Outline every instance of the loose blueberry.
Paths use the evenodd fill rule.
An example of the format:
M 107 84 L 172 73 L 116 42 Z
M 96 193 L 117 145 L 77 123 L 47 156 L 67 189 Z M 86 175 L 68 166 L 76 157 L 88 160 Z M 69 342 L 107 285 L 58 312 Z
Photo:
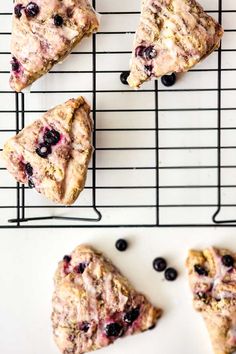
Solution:
M 234 260 L 232 256 L 230 255 L 224 255 L 221 260 L 222 260 L 223 265 L 227 267 L 233 267 L 234 265 Z
M 194 269 L 197 274 L 201 276 L 208 276 L 208 272 L 205 268 L 198 264 L 196 264 L 195 266 L 194 264 Z
M 54 129 L 50 130 L 46 130 L 46 131 L 43 137 L 44 142 L 49 145 L 55 145 L 59 142 L 60 138 L 60 133 Z
M 127 241 L 123 239 L 118 239 L 120 240 L 117 240 L 115 245 L 117 249 L 117 250 L 121 251 L 121 252 L 126 250 L 128 246 L 128 245 Z
M 63 257 L 63 261 L 67 263 L 70 263 L 71 259 L 72 258 L 68 255 L 66 255 Z
M 147 47 L 144 51 L 144 57 L 148 60 L 150 60 L 156 57 L 157 56 L 157 52 L 154 48 L 153 46 L 151 46 Z
M 148 76 L 151 76 L 153 68 L 153 66 L 151 65 L 145 65 L 144 67 L 145 71 Z
M 17 72 L 18 72 L 20 68 L 20 64 L 18 60 L 14 57 L 13 57 L 11 62 L 12 70 L 12 71 Z
M 38 5 L 36 4 L 37 3 L 31 2 L 26 6 L 25 11 L 27 17 L 33 17 L 37 16 L 40 10 Z
M 161 81 L 164 86 L 169 87 L 173 86 L 176 82 L 176 77 L 175 73 L 170 74 L 172 75 L 165 75 L 161 77 Z
M 51 147 L 48 145 L 44 144 L 40 144 L 38 148 L 36 149 L 36 153 L 42 158 L 47 158 L 48 156 L 51 152 Z
M 133 309 L 125 314 L 124 319 L 124 320 L 127 324 L 131 324 L 135 321 L 136 321 L 140 314 L 140 312 L 139 308 L 134 308 L 136 309 Z
M 80 330 L 86 333 L 87 333 L 90 327 L 90 324 L 87 322 L 83 322 L 80 327 Z
M 157 257 L 159 258 L 154 259 L 153 263 L 153 267 L 157 272 L 161 272 L 165 270 L 167 266 L 167 263 L 165 259 L 161 257 Z
M 135 50 L 135 56 L 138 57 L 143 57 L 145 49 L 146 49 L 145 46 L 138 46 Z
M 176 279 L 178 275 L 177 271 L 173 268 L 167 268 L 165 272 L 165 276 L 166 280 L 171 281 L 177 280 Z
M 28 185 L 30 189 L 36 188 L 35 187 L 35 185 L 31 178 L 29 178 L 28 181 Z
M 54 22 L 55 26 L 60 27 L 62 26 L 64 21 L 62 17 L 60 15 L 56 14 L 54 17 Z
M 87 264 L 85 263 L 80 263 L 79 265 L 75 267 L 75 271 L 80 274 L 83 274 L 87 266 Z
M 105 333 L 107 337 L 120 337 L 123 333 L 123 327 L 118 323 L 112 323 L 108 324 L 105 328 Z
M 125 85 L 129 85 L 128 84 L 127 80 L 129 75 L 130 75 L 130 72 L 129 71 L 125 71 L 121 73 L 120 76 L 121 83 Z
M 21 13 L 23 9 L 24 8 L 22 4 L 17 4 L 14 9 L 14 13 L 17 18 L 20 18 L 22 15 L 22 13 Z
M 25 170 L 28 176 L 32 176 L 33 174 L 33 169 L 30 163 L 27 163 L 25 166 Z

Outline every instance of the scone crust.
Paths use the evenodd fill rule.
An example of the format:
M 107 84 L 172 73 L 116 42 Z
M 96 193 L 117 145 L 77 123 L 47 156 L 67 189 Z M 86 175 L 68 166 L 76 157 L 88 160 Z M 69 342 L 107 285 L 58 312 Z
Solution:
M 146 298 L 141 294 L 136 292 L 125 277 L 116 269 L 108 259 L 104 257 L 101 253 L 86 245 L 83 245 L 76 248 L 72 253 L 70 262 L 61 261 L 56 271 L 54 280 L 55 284 L 55 291 L 53 297 L 53 307 L 52 320 L 54 337 L 57 344 L 62 353 L 80 354 L 95 350 L 106 346 L 114 342 L 117 338 L 106 336 L 105 330 L 105 326 L 112 322 L 120 323 L 123 327 L 123 334 L 124 336 L 144 331 L 155 325 L 162 312 L 150 304 Z M 134 308 L 139 308 L 140 313 L 138 319 L 131 325 L 124 324 L 124 313 Z M 82 273 L 78 274 L 77 267 L 84 264 L 84 269 Z M 82 327 L 84 323 L 88 324 L 89 329 L 83 332 Z
M 140 22 L 135 36 L 133 52 L 131 62 L 131 72 L 128 81 L 129 85 L 134 88 L 138 88 L 143 82 L 174 72 L 185 72 L 189 70 L 201 60 L 207 56 L 219 46 L 221 38 L 223 34 L 223 28 L 210 16 L 206 14 L 201 6 L 194 0 L 142 0 L 142 6 Z
M 21 17 L 17 18 L 13 12 L 13 23 L 11 45 L 11 50 L 12 56 L 19 64 L 19 70 L 11 72 L 10 85 L 14 91 L 19 92 L 45 74 L 57 63 L 63 61 L 77 44 L 81 41 L 84 36 L 88 36 L 97 31 L 99 26 L 99 22 L 96 14 L 88 0 L 35 0 L 40 10 L 38 15 L 31 18 L 27 17 L 24 10 L 21 11 Z M 63 26 L 54 26 L 54 15 L 60 15 L 63 19 Z M 22 5 L 24 8 L 30 2 L 27 0 L 16 0 L 13 6 Z
M 90 116 L 90 107 L 83 97 L 76 99 L 72 99 L 61 105 L 57 106 L 46 113 L 40 118 L 25 128 L 18 134 L 8 140 L 4 146 L 2 156 L 8 170 L 15 178 L 19 183 L 28 184 L 29 180 L 24 166 L 28 163 L 32 166 L 34 173 L 32 179 L 34 183 L 36 190 L 47 198 L 56 203 L 67 205 L 73 204 L 83 189 L 86 179 L 88 166 L 93 149 L 91 140 L 92 128 L 92 122 Z M 46 127 L 58 131 L 61 135 L 61 140 L 58 146 L 52 147 L 52 152 L 46 159 L 42 158 L 36 153 L 36 149 L 39 144 L 39 137 Z
M 204 319 L 210 335 L 215 354 L 232 354 L 236 349 L 236 268 L 235 270 L 236 263 L 230 267 L 226 267 L 222 262 L 222 256 L 229 255 L 236 261 L 236 253 L 226 249 L 209 248 L 202 251 L 198 250 L 194 250 L 190 251 L 186 264 L 188 269 L 190 285 L 193 295 L 193 302 L 195 309 L 201 313 Z M 195 269 L 196 265 L 201 267 L 207 272 L 200 276 Z

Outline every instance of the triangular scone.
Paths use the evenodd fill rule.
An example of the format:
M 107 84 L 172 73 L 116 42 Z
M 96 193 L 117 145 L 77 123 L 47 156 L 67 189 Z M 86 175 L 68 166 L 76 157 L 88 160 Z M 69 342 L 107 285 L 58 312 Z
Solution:
M 112 263 L 101 254 L 90 247 L 82 245 L 76 248 L 70 256 L 65 256 L 63 261 L 60 262 L 55 275 L 55 291 L 53 297 L 53 307 L 52 320 L 54 336 L 56 342 L 62 353 L 80 354 L 92 351 L 107 346 L 115 341 L 119 337 L 141 332 L 155 327 L 157 320 L 161 314 L 161 310 L 156 308 L 151 305 L 144 295 L 136 292 L 129 282 L 112 264 Z
M 35 0 L 31 2 L 28 0 L 16 0 L 14 4 L 12 38 L 11 42 L 12 62 L 12 68 L 10 80 L 10 84 L 13 90 L 19 92 L 32 83 L 51 69 L 53 65 L 63 60 L 81 40 L 84 36 L 88 36 L 97 30 L 99 25 L 98 19 L 95 12 L 90 4 L 89 0 Z
M 30 125 L 25 128 L 18 134 L 8 140 L 4 146 L 3 155 L 7 168 L 12 175 L 20 182 L 36 188 L 36 190 L 52 201 L 65 205 L 73 204 L 82 190 L 83 190 L 86 178 L 88 165 L 92 151 L 91 139 L 92 123 L 90 117 L 90 106 L 80 97 L 77 99 L 72 99 L 61 105 L 57 106 L 43 115 L 43 117 L 35 121 Z
M 215 354 L 230 354 L 236 351 L 236 254 L 228 250 L 211 248 L 203 251 L 190 251 L 187 261 L 187 265 L 189 276 L 191 289 L 194 297 L 193 300 L 195 309 L 201 313 L 206 323 L 211 339 Z
M 206 14 L 201 6 L 194 0 L 142 0 L 141 19 L 136 33 L 132 58 L 131 63 L 131 72 L 128 81 L 130 86 L 137 89 L 143 82 L 174 72 L 186 72 L 215 49 L 219 46 L 220 40 L 223 34 L 223 29 L 213 18 Z

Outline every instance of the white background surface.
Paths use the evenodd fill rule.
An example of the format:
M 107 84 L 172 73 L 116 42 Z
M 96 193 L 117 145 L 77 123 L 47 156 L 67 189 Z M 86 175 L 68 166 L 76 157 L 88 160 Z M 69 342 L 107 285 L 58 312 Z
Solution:
M 143 291 L 155 305 L 162 307 L 164 311 L 163 316 L 154 330 L 135 336 L 118 340 L 115 344 L 98 352 L 112 354 L 212 354 L 211 347 L 204 324 L 199 314 L 195 313 L 191 304 L 191 297 L 184 268 L 185 259 L 189 248 L 213 245 L 236 248 L 235 236 L 235 229 L 194 229 L 115 229 L 85 230 L 40 230 L 0 231 L 1 235 L 0 280 L 1 284 L 0 303 L 0 349 L 3 354 L 60 354 L 52 340 L 50 317 L 53 286 L 52 278 L 58 261 L 80 243 L 88 243 L 95 246 L 109 256 L 113 261 L 132 282 L 138 290 Z M 159 255 L 167 258 L 170 264 L 178 269 L 180 276 L 176 282 L 170 283 L 163 280 L 163 275 L 156 272 L 152 269 L 152 260 Z M 130 243 L 129 249 L 124 253 L 117 252 L 113 244 L 118 237 L 125 237 Z

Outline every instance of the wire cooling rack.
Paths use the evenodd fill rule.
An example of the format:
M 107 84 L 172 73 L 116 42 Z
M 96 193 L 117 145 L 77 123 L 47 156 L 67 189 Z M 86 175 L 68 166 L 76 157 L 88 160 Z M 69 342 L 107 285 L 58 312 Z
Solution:
M 138 22 L 140 5 L 139 0 L 113 2 L 109 0 L 93 0 L 94 8 L 103 15 L 100 32 L 82 43 L 62 65 L 58 65 L 47 75 L 33 85 L 30 92 L 18 94 L 11 92 L 8 85 L 10 54 L 11 15 L 12 5 L 10 1 L 2 2 L 0 12 L 0 60 L 1 64 L 0 97 L 0 148 L 8 137 L 14 134 L 51 107 L 64 101 L 69 98 L 84 95 L 91 103 L 94 122 L 94 131 L 93 136 L 95 151 L 90 165 L 86 187 L 75 205 L 68 208 L 51 204 L 34 191 L 14 182 L 0 162 L 0 227 L 51 227 L 168 226 L 203 226 L 236 225 L 236 122 L 235 115 L 236 105 L 235 86 L 236 78 L 236 31 L 235 27 L 236 13 L 235 0 L 206 0 L 201 2 L 205 9 L 225 26 L 225 34 L 221 48 L 187 74 L 179 76 L 176 85 L 167 89 L 158 81 L 146 83 L 137 93 L 120 83 L 119 77 L 122 70 L 127 70 L 134 33 Z

